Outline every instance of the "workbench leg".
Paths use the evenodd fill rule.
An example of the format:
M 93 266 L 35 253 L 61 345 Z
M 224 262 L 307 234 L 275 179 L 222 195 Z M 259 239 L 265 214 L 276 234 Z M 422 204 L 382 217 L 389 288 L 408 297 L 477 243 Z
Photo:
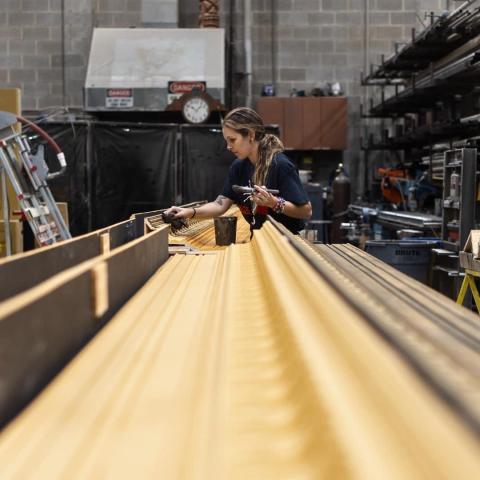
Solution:
M 475 282 L 475 278 L 471 276 L 467 276 L 465 277 L 469 279 L 468 280 L 477 309 L 480 314 L 480 296 Z
M 456 302 L 458 304 L 462 305 L 469 286 L 468 276 L 469 275 L 465 274 L 462 283 Z

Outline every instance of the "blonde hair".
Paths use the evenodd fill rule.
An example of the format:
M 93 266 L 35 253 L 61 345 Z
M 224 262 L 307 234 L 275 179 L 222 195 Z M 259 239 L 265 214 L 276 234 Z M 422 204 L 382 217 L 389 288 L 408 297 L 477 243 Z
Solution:
M 245 107 L 240 107 L 229 112 L 226 116 L 223 122 L 223 126 L 230 128 L 245 137 L 252 133 L 254 134 L 254 138 L 258 143 L 258 158 L 255 167 L 253 178 L 254 184 L 261 186 L 265 184 L 269 169 L 275 154 L 284 150 L 284 145 L 278 137 L 272 134 L 267 134 L 265 128 L 263 121 L 259 114 L 252 109 Z

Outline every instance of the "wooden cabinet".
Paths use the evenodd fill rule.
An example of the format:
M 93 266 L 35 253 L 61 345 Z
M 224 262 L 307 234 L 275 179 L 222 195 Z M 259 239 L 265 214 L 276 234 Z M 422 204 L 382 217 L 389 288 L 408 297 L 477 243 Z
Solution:
M 321 149 L 342 150 L 347 147 L 347 97 L 260 97 L 257 102 L 256 109 L 266 123 L 278 124 L 280 128 L 280 136 L 287 149 L 306 150 Z

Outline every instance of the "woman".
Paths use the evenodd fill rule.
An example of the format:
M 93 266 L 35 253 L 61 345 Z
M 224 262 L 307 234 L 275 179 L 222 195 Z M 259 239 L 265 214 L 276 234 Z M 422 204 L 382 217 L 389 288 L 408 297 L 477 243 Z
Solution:
M 295 234 L 304 228 L 304 219 L 311 218 L 312 210 L 308 197 L 301 183 L 295 167 L 283 152 L 283 144 L 275 135 L 267 134 L 262 119 L 254 110 L 244 107 L 231 110 L 224 119 L 222 131 L 229 150 L 237 157 L 231 166 L 221 194 L 217 199 L 198 208 L 172 207 L 165 212 L 176 219 L 185 218 L 205 219 L 219 216 L 226 212 L 233 203 L 237 204 L 243 215 L 252 228 L 260 228 L 268 213 Z M 250 197 L 232 190 L 232 185 L 253 186 L 255 191 Z M 270 194 L 266 189 L 279 190 L 279 195 Z

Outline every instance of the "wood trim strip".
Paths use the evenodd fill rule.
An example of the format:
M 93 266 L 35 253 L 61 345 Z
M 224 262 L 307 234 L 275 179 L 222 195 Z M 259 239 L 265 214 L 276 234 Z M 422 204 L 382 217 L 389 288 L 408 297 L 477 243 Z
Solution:
M 6 422 L 39 392 L 64 365 L 98 330 L 148 279 L 168 259 L 168 227 L 164 227 L 103 255 L 95 257 L 56 275 L 0 304 L 0 413 L 0 425 Z

